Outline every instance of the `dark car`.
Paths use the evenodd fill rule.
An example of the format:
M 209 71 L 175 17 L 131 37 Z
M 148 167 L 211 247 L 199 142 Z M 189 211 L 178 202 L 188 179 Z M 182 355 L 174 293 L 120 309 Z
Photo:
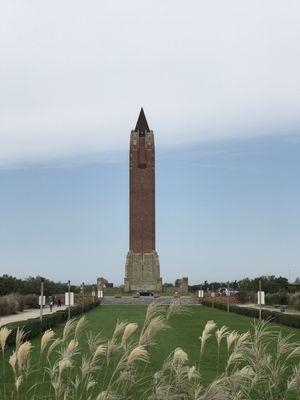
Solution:
M 140 296 L 153 296 L 153 293 L 149 291 L 141 291 L 139 292 Z

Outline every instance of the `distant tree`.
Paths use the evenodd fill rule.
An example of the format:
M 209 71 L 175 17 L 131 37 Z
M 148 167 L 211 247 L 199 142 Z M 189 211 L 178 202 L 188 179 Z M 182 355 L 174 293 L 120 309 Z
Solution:
M 6 295 L 11 293 L 30 294 L 40 294 L 41 282 L 41 276 L 33 277 L 28 277 L 24 279 L 20 279 L 4 274 L 0 279 L 0 295 Z M 60 294 L 66 292 L 67 288 L 67 284 L 60 282 L 54 282 L 45 278 L 44 283 L 44 292 L 46 296 L 54 294 Z M 76 286 L 71 286 L 71 290 L 75 292 L 79 292 L 79 288 Z
M 165 282 L 163 285 L 163 287 L 167 288 L 171 288 L 175 286 L 171 283 L 169 283 Z

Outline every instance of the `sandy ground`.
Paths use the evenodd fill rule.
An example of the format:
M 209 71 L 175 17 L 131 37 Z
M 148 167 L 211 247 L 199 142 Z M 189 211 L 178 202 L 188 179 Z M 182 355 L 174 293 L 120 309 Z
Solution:
M 13 322 L 21 321 L 26 320 L 31 318 L 35 318 L 40 316 L 40 309 L 28 309 L 24 311 L 23 312 L 11 315 L 5 316 L 1 316 L 0 319 L 0 326 Z M 52 313 L 53 313 L 59 310 L 62 310 L 68 307 L 64 306 L 60 306 L 62 307 L 53 307 Z M 50 314 L 50 310 L 49 306 L 46 306 L 43 311 L 43 315 L 45 315 Z

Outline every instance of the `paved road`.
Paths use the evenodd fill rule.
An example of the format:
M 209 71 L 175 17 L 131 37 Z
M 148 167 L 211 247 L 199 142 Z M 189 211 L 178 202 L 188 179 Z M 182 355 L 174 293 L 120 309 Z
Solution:
M 133 305 L 141 304 L 139 305 L 149 304 L 153 302 L 161 304 L 169 304 L 175 300 L 173 296 L 162 296 L 158 298 L 155 298 L 151 296 L 142 296 L 138 298 L 134 298 L 129 296 L 123 296 L 119 298 L 109 296 L 102 298 L 101 304 L 103 305 L 112 304 L 135 304 Z M 184 296 L 177 299 L 176 300 L 180 301 L 181 304 L 186 305 L 196 305 L 199 303 L 193 299 L 191 296 Z
M 27 309 L 20 313 L 15 314 L 6 316 L 1 316 L 0 319 L 0 326 L 13 322 L 21 321 L 26 320 L 31 318 L 35 318 L 40 316 L 40 309 Z M 52 313 L 67 308 L 66 306 L 65 306 L 58 307 L 53 307 L 53 309 Z M 50 307 L 46 306 L 43 311 L 43 315 L 51 314 L 50 313 Z

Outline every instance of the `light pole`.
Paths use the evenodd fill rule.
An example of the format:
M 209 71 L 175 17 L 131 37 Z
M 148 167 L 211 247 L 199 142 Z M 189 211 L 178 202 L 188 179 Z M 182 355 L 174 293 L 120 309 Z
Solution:
M 227 312 L 229 312 L 229 294 L 230 296 L 229 287 L 229 280 L 227 283 Z
M 262 314 L 261 299 L 262 301 L 261 296 L 262 298 L 261 293 L 261 278 L 259 281 L 259 320 L 261 320 Z
M 93 284 L 92 289 L 92 300 L 94 304 L 95 298 L 95 289 Z
M 212 298 L 212 308 L 214 308 L 214 295 L 215 297 L 214 289 L 214 285 L 212 285 L 212 290 L 211 294 Z
M 44 289 L 44 278 L 41 278 L 41 282 L 40 299 L 40 318 L 41 326 L 42 328 L 43 316 L 43 305 Z
M 68 280 L 68 320 L 70 320 L 70 280 Z
M 84 282 L 82 282 L 82 315 L 84 312 Z

